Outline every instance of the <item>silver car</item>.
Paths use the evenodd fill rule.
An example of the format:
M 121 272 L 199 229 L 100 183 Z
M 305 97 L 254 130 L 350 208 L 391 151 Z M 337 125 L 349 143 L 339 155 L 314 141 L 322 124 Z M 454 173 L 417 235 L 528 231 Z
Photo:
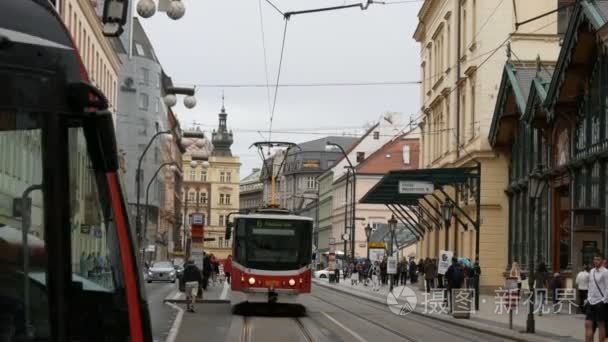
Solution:
M 162 281 L 175 283 L 177 277 L 176 272 L 174 266 L 171 262 L 167 261 L 157 261 L 159 262 L 154 262 L 152 266 L 148 269 L 146 276 L 147 276 L 147 282 L 150 283 L 154 281 Z

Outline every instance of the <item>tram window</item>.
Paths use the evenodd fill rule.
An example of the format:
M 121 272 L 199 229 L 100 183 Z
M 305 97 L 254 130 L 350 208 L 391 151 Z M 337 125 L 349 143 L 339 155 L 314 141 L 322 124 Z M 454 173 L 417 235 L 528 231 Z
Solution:
M 9 332 L 8 341 L 24 340 L 26 332 L 25 327 L 29 327 L 28 332 L 33 336 L 32 340 L 45 340 L 50 339 L 49 309 L 45 286 L 47 270 L 43 220 L 45 207 L 41 190 L 33 190 L 26 195 L 29 205 L 20 200 L 29 187 L 42 184 L 42 171 L 29 172 L 30 169 L 42 170 L 41 116 L 31 113 L 12 113 L 0 111 L 0 333 Z M 21 255 L 26 248 L 29 262 L 26 270 Z M 22 233 L 24 229 L 28 231 L 26 244 L 22 244 Z M 27 295 L 24 282 L 24 273 L 29 277 Z M 23 220 L 25 214 L 30 220 Z M 19 175 L 15 170 L 22 170 Z
M 69 130 L 69 142 L 71 150 L 78 151 L 85 158 L 70 157 L 71 210 L 72 238 L 72 265 L 73 281 L 81 283 L 84 291 L 107 292 L 113 292 L 116 286 L 122 286 L 122 279 L 116 275 L 121 274 L 118 241 L 112 221 L 109 200 L 100 200 L 104 193 L 99 191 L 96 174 L 92 167 L 87 150 L 86 142 L 82 128 L 74 128 Z

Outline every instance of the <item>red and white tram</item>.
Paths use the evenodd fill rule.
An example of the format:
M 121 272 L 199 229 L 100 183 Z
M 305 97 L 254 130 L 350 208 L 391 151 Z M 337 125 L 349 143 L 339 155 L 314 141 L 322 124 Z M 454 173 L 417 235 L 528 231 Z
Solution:
M 236 304 L 244 302 L 293 303 L 299 294 L 310 293 L 311 287 L 312 224 L 311 218 L 291 214 L 285 209 L 262 209 L 250 214 L 237 214 L 232 216 L 233 220 L 227 230 L 227 239 L 234 231 L 233 248 L 233 255 L 231 279 L 231 303 Z

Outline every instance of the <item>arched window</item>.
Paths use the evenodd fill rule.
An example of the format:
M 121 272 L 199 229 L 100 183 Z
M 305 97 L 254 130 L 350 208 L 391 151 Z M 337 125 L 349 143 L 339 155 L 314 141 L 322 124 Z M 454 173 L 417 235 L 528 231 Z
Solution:
M 403 163 L 407 165 L 408 165 L 411 163 L 410 150 L 410 146 L 408 145 L 404 145 L 403 148 Z

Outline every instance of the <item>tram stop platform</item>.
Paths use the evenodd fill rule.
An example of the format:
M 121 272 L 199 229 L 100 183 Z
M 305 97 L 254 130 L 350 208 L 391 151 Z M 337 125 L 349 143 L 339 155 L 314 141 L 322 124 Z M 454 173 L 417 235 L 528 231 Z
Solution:
M 206 290 L 202 291 L 202 298 L 199 296 L 196 300 L 197 303 L 230 303 L 230 286 L 227 282 L 223 281 L 221 282 L 216 282 L 214 285 L 210 282 Z M 181 304 L 186 303 L 186 296 L 184 292 L 180 291 L 176 288 L 165 297 L 164 302 L 169 303 Z

